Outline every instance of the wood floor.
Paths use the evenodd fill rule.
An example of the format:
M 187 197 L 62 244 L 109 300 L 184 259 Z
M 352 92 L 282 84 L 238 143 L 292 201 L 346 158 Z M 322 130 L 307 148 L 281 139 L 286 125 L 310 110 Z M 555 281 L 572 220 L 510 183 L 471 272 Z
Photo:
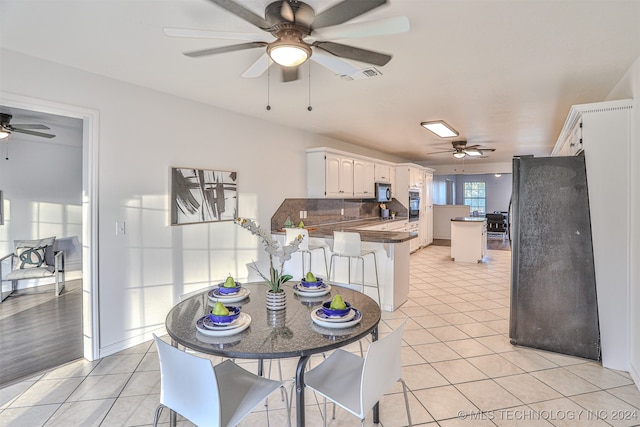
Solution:
M 53 285 L 45 285 L 15 293 L 0 304 L 0 386 L 68 362 L 83 357 L 82 330 L 82 280 L 67 281 L 65 291 L 57 298 L 53 291 Z

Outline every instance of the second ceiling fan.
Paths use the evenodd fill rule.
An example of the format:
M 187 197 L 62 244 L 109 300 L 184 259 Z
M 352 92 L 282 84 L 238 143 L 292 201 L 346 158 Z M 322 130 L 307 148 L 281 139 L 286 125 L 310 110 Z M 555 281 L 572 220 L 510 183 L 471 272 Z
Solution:
M 479 158 L 486 157 L 485 154 L 487 152 L 494 152 L 495 149 L 488 148 L 484 148 L 479 145 L 472 145 L 468 146 L 466 141 L 452 141 L 452 149 L 441 151 L 429 153 L 430 154 L 452 153 L 453 157 L 457 159 L 461 159 L 467 156 L 474 158 Z
M 194 58 L 256 48 L 265 48 L 265 53 L 243 73 L 242 77 L 259 77 L 268 69 L 272 61 L 280 65 L 283 73 L 283 82 L 298 80 L 298 66 L 310 59 L 340 75 L 349 75 L 361 69 L 343 59 L 349 59 L 374 65 L 383 66 L 391 60 L 391 55 L 334 42 L 328 40 L 377 36 L 405 32 L 409 31 L 409 19 L 403 16 L 342 25 L 346 22 L 381 6 L 389 0 L 344 0 L 316 15 L 312 7 L 302 1 L 292 0 L 276 0 L 265 7 L 264 19 L 234 0 L 208 0 L 270 34 L 235 33 L 201 30 L 170 28 L 163 29 L 166 35 L 173 37 L 243 40 L 245 43 L 188 52 L 184 55 Z

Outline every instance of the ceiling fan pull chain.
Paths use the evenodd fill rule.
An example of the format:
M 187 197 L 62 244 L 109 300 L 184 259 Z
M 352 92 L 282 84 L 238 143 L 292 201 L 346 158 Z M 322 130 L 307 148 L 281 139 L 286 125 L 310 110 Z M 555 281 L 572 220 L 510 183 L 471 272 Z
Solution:
M 269 111 L 271 110 L 270 101 L 270 68 L 272 67 L 268 67 L 267 70 L 267 103 L 266 110 Z
M 309 83 L 308 92 L 308 105 L 307 110 L 311 112 L 312 111 L 311 100 L 311 64 L 309 60 L 308 63 L 308 85 Z
M 9 141 L 7 138 L 6 145 L 6 153 L 5 160 L 9 160 Z

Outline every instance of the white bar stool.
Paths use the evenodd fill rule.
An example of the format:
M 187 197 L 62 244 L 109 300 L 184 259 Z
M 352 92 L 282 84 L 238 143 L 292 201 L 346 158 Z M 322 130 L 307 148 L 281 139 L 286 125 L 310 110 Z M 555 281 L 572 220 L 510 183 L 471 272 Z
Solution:
M 333 267 L 334 257 L 344 257 L 349 258 L 348 275 L 348 282 L 351 283 L 351 261 L 353 258 L 362 260 L 362 279 L 361 286 L 364 294 L 364 287 L 374 287 L 365 283 L 365 274 L 364 276 L 365 264 L 364 257 L 368 255 L 373 255 L 376 280 L 376 289 L 378 297 L 378 304 L 381 304 L 378 273 L 377 262 L 375 251 L 363 251 L 361 247 L 361 238 L 359 233 L 355 232 L 346 232 L 334 231 L 334 247 L 330 262 L 329 273 L 330 278 Z
M 325 273 L 327 274 L 326 278 L 328 279 L 329 275 L 329 270 L 327 266 L 327 255 L 326 253 L 327 245 L 311 245 L 308 230 L 303 228 L 285 228 L 286 238 L 286 243 L 288 244 L 302 234 L 303 238 L 299 246 L 299 252 L 301 252 L 302 258 L 302 273 L 303 277 L 307 272 L 305 268 L 305 254 L 309 254 L 309 271 L 311 271 L 312 263 L 312 251 L 322 249 L 323 251 Z

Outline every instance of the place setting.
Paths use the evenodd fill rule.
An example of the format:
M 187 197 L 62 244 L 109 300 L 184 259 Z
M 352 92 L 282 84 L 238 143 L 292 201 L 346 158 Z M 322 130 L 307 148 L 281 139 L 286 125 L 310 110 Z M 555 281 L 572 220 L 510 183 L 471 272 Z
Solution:
M 362 313 L 347 302 L 345 302 L 340 294 L 336 294 L 332 300 L 324 303 L 318 309 L 313 309 L 311 313 L 311 318 L 314 323 L 325 328 L 338 329 L 350 328 L 358 324 L 362 319 Z
M 225 303 L 232 303 L 242 301 L 250 295 L 250 290 L 244 287 L 242 287 L 240 282 L 235 281 L 230 274 L 224 282 L 219 284 L 217 288 L 211 289 L 207 294 L 210 301 L 214 303 L 218 301 Z
M 251 322 L 251 316 L 247 313 L 242 312 L 240 307 L 226 306 L 219 301 L 214 304 L 210 313 L 200 318 L 196 321 L 196 327 L 197 331 L 206 336 L 215 337 L 224 337 L 237 334 L 248 328 Z
M 325 283 L 321 277 L 316 277 L 312 272 L 308 272 L 300 282 L 293 285 L 293 290 L 296 295 L 307 298 L 315 298 L 322 297 L 331 291 L 331 285 Z

